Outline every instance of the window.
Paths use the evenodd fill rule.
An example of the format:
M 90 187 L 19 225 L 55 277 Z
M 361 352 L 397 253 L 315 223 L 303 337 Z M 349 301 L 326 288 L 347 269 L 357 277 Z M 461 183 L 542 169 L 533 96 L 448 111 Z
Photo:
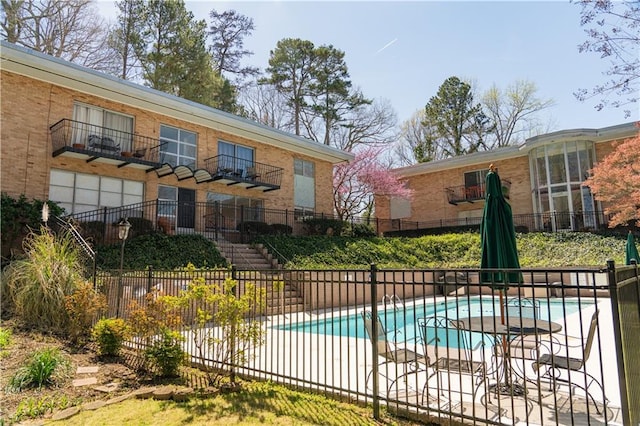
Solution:
M 180 165 L 184 165 L 193 169 L 196 165 L 197 143 L 197 138 L 196 133 L 164 125 L 160 125 L 160 139 L 161 147 L 160 154 L 162 163 L 167 163 L 174 167 Z
M 253 167 L 254 163 L 254 149 L 250 147 L 245 146 L 222 141 L 218 141 L 219 167 L 224 169 L 228 169 L 235 172 L 239 176 L 244 176 L 249 167 Z
M 465 172 L 464 176 L 465 184 L 465 188 L 475 187 L 479 187 L 484 185 L 487 173 L 488 173 L 488 169 L 484 169 L 476 171 L 469 172 Z
M 158 216 L 174 218 L 176 217 L 177 210 L 178 192 L 178 188 L 176 187 L 158 185 Z
M 313 162 L 299 159 L 294 159 L 294 207 L 296 212 L 296 216 L 311 214 L 315 209 L 315 166 Z
M 264 217 L 263 200 L 218 193 L 209 192 L 207 195 L 207 201 L 208 205 L 207 210 L 209 216 L 214 214 L 212 208 L 214 203 L 218 203 L 218 210 L 219 214 L 217 220 L 221 227 L 229 229 L 233 229 L 242 221 L 265 221 Z
M 62 206 L 67 212 L 77 213 L 95 210 L 104 207 L 119 207 L 142 202 L 144 197 L 144 184 L 141 182 L 101 176 L 52 169 L 50 175 L 49 198 Z
M 476 199 L 484 197 L 484 188 L 486 176 L 488 172 L 487 168 L 482 170 L 480 170 L 469 172 L 464 172 L 465 190 L 465 198 L 470 199 Z
M 74 128 L 73 143 L 86 144 L 95 141 L 96 137 L 102 140 L 110 140 L 112 144 L 122 151 L 130 151 L 132 146 L 133 122 L 133 117 L 110 111 L 97 107 L 79 103 L 75 103 L 73 112 Z

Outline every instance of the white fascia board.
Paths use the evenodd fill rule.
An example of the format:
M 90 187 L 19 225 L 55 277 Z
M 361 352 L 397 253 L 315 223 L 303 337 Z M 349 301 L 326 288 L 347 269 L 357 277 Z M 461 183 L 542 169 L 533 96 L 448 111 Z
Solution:
M 489 164 L 502 160 L 526 155 L 526 153 L 520 151 L 516 145 L 489 151 L 481 151 L 466 155 L 458 156 L 450 158 L 408 166 L 402 168 L 394 169 L 393 172 L 400 178 L 436 172 L 446 170 L 468 166 L 476 164 L 486 164 L 488 169 Z
M 225 132 L 293 152 L 335 164 L 354 160 L 353 154 L 282 131 L 261 124 L 244 118 L 152 89 L 80 66 L 69 62 L 2 41 L 1 47 L 2 69 L 39 80 L 110 100 L 123 104 Z
M 407 177 L 478 164 L 488 165 L 493 162 L 519 157 L 526 155 L 534 148 L 550 144 L 572 141 L 591 141 L 597 143 L 629 138 L 638 135 L 640 128 L 637 127 L 635 121 L 599 129 L 578 129 L 564 130 L 536 136 L 528 139 L 519 146 L 511 146 L 488 151 L 482 151 L 471 154 L 449 158 L 441 160 L 413 165 L 392 170 L 399 177 Z

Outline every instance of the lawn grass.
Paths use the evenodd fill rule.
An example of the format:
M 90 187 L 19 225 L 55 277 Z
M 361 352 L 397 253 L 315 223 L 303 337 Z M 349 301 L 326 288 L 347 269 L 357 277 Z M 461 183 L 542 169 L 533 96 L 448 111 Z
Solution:
M 162 401 L 150 399 L 131 399 L 93 411 L 84 411 L 73 417 L 53 424 L 59 424 L 83 426 L 104 425 L 177 425 L 181 424 L 198 425 L 247 425 L 260 424 L 283 425 L 355 425 L 412 425 L 417 424 L 383 414 L 380 421 L 373 420 L 371 407 L 367 407 L 335 401 L 319 395 L 291 390 L 283 386 L 262 382 L 247 382 L 239 392 L 221 394 L 208 398 L 194 398 L 186 402 Z

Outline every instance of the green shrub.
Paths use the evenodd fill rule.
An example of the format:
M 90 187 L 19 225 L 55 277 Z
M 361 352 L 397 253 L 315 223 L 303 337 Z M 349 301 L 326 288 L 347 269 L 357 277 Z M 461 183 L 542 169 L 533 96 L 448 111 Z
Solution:
M 124 268 L 131 269 L 144 270 L 149 266 L 155 269 L 174 269 L 182 267 L 191 262 L 198 267 L 226 267 L 227 261 L 220 253 L 216 245 L 205 237 L 201 235 L 167 235 L 160 233 L 153 233 L 144 235 L 127 240 L 125 247 Z M 121 243 L 97 247 L 97 263 L 99 267 L 106 269 L 118 269 L 120 265 Z
M 1 195 L 0 210 L 0 228 L 1 250 L 3 258 L 14 251 L 20 251 L 22 247 L 22 240 L 31 230 L 35 230 L 40 228 L 42 216 L 42 207 L 45 201 L 34 199 L 30 201 L 22 194 L 16 199 L 3 192 Z M 51 217 L 64 215 L 64 209 L 51 201 L 47 201 Z
M 303 222 L 307 234 L 311 236 L 317 235 L 321 236 L 328 235 L 333 235 L 338 236 L 342 235 L 347 223 L 339 219 L 327 218 L 306 218 Z
M 129 327 L 123 319 L 117 318 L 100 319 L 93 328 L 92 332 L 92 336 L 98 347 L 98 354 L 105 356 L 117 356 L 119 353 L 124 343 L 131 335 Z
M 68 322 L 68 318 L 65 308 L 65 296 L 71 295 L 75 291 L 78 284 L 84 281 L 83 254 L 70 234 L 63 232 L 57 235 L 47 232 L 37 233 L 32 231 L 24 241 L 24 245 L 26 257 L 12 262 L 3 273 L 3 298 L 8 299 L 10 306 L 25 324 L 37 329 L 58 332 L 63 332 Z
M 59 383 L 70 377 L 72 365 L 68 357 L 55 348 L 45 348 L 34 353 L 26 365 L 18 369 L 14 375 L 10 378 L 8 388 L 11 391 L 20 391 L 29 387 L 37 387 L 48 386 Z
M 100 221 L 91 221 L 87 222 L 82 222 L 79 224 L 82 234 L 85 239 L 94 243 L 95 244 L 101 244 L 104 240 L 106 227 L 104 222 Z
M 7 354 L 6 350 L 11 343 L 12 338 L 12 334 L 10 329 L 5 329 L 7 328 L 0 327 L 0 359 L 4 358 Z
M 375 237 L 376 235 L 375 229 L 371 225 L 362 223 L 356 223 L 351 226 L 351 232 L 353 237 Z
M 272 234 L 272 227 L 268 224 L 264 222 L 258 221 L 245 221 L 238 224 L 236 228 L 242 233 L 251 234 Z
M 160 335 L 156 336 L 153 340 L 150 347 L 145 350 L 145 358 L 152 369 L 159 371 L 160 375 L 164 377 L 173 377 L 178 375 L 179 369 L 186 359 L 186 354 L 183 350 L 181 345 L 184 339 L 179 333 L 165 328 L 161 331 Z
M 271 234 L 278 235 L 291 235 L 293 231 L 292 227 L 288 225 L 284 224 L 275 223 L 270 225 L 271 229 Z

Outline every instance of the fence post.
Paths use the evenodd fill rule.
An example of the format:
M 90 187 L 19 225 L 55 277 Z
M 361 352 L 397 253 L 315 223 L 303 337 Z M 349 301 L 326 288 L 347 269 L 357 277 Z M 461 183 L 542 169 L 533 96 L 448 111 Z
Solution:
M 616 350 L 616 356 L 618 367 L 618 379 L 621 399 L 621 412 L 623 416 L 623 425 L 631 425 L 629 414 L 626 383 L 625 364 L 623 353 L 623 349 L 621 328 L 619 312 L 618 295 L 616 278 L 615 263 L 613 260 L 607 260 L 607 273 L 612 313 L 614 335 Z
M 377 300 L 377 268 L 375 263 L 372 262 L 370 272 L 371 307 L 372 323 L 372 349 L 372 356 L 373 360 L 372 367 L 373 389 L 373 415 L 376 420 L 380 420 L 379 382 L 378 359 L 379 355 L 378 350 L 378 332 L 377 327 L 378 323 Z
M 231 325 L 231 339 L 230 346 L 231 350 L 230 359 L 231 359 L 230 366 L 230 381 L 233 385 L 235 382 L 235 366 L 236 358 L 235 360 L 236 346 L 236 342 L 235 335 L 236 331 L 234 322 Z M 232 265 L 231 272 L 232 279 L 235 284 L 233 290 L 234 297 L 237 301 L 238 294 L 238 290 L 239 284 L 237 280 L 237 275 L 235 265 Z
M 148 266 L 147 283 L 147 294 L 151 292 L 152 283 L 153 273 L 153 269 L 151 265 Z
M 107 223 L 107 207 L 104 207 L 103 210 L 103 223 L 104 225 L 103 230 L 103 234 L 102 239 L 103 237 L 103 243 L 107 244 L 107 232 L 108 228 Z

